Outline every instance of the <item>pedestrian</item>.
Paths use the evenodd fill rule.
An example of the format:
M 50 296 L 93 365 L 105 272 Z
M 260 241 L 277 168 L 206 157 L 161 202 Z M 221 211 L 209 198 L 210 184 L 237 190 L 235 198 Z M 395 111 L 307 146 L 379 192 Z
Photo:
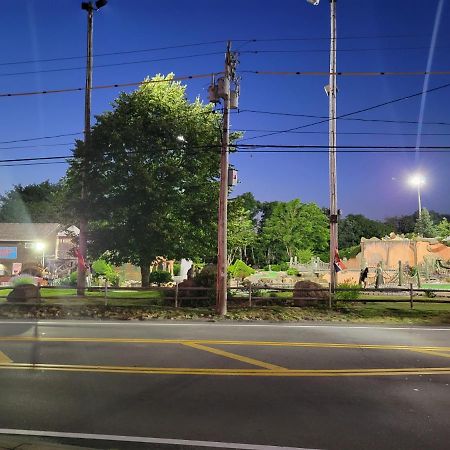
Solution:
M 375 287 L 377 290 L 384 282 L 383 275 L 383 271 L 381 265 L 381 263 L 378 263 L 376 270 L 376 274 Z
M 368 274 L 369 270 L 368 267 L 363 268 L 365 269 L 361 269 L 359 280 L 359 282 L 360 286 L 366 288 L 367 286 L 367 282 Z

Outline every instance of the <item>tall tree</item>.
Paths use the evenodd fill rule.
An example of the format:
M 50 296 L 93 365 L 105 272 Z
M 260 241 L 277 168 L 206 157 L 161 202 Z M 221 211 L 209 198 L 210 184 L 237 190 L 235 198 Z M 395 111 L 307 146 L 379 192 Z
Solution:
M 286 203 L 280 202 L 276 204 L 271 214 L 265 221 L 261 233 L 262 241 L 270 248 L 274 249 L 278 252 L 283 249 L 282 257 L 288 259 L 297 255 L 297 251 L 309 249 L 318 253 L 324 251 L 328 246 L 329 225 L 327 218 L 321 209 L 314 203 L 302 204 L 299 199 L 295 199 Z
M 186 86 L 174 81 L 171 73 L 166 77 L 158 75 L 144 83 L 134 92 L 120 94 L 113 104 L 113 109 L 98 116 L 92 131 L 90 150 L 86 150 L 81 142 L 77 143 L 76 154 L 79 158 L 70 165 L 69 178 L 73 192 L 78 192 L 81 167 L 84 155 L 87 161 L 87 173 L 86 182 L 87 199 L 84 205 L 76 203 L 77 209 L 85 212 L 89 218 L 90 238 L 88 251 L 95 256 L 103 253 L 110 262 L 117 264 L 128 262 L 140 266 L 143 286 L 149 285 L 149 264 L 159 255 L 171 258 L 191 257 L 213 258 L 215 254 L 217 221 L 220 132 L 220 117 L 214 113 L 210 105 L 203 105 L 198 98 L 191 104 L 186 97 Z
M 436 226 L 436 234 L 441 238 L 446 238 L 450 236 L 450 222 L 444 217 Z
M 64 218 L 63 188 L 63 182 L 52 183 L 47 180 L 41 183 L 22 186 L 20 184 L 15 186 L 3 196 L 0 197 L 0 222 L 27 223 L 63 222 Z
M 417 219 L 414 231 L 416 233 L 420 236 L 426 237 L 428 238 L 436 236 L 436 230 L 434 226 L 433 222 L 427 209 L 423 208 L 421 212 L 421 216 Z
M 378 221 L 369 219 L 362 215 L 358 214 L 359 215 L 349 215 L 347 216 L 339 222 L 339 231 L 338 236 L 340 248 L 346 248 L 359 245 L 362 237 L 368 238 L 375 237 L 381 238 L 393 231 L 393 227 Z

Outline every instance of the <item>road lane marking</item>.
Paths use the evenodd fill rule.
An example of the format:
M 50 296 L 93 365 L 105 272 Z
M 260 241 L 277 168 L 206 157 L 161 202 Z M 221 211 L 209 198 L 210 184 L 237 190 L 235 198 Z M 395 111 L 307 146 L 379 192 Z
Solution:
M 104 338 L 82 337 L 49 337 L 15 336 L 0 336 L 0 341 L 23 342 L 76 342 L 111 343 L 118 343 L 133 344 L 137 343 L 160 344 L 181 344 L 220 345 L 259 346 L 298 347 L 325 348 L 369 349 L 392 350 L 417 350 L 440 351 L 450 351 L 450 347 L 434 346 L 416 346 L 402 345 L 380 344 L 362 344 L 340 343 L 314 342 L 269 341 L 235 340 L 173 339 L 132 338 Z
M 206 346 L 196 343 L 191 342 L 189 343 L 183 343 L 183 345 L 200 350 L 208 352 L 228 358 L 249 364 L 254 365 L 268 369 L 273 370 L 286 370 L 285 368 L 258 360 L 240 355 L 222 350 Z
M 0 434 L 11 435 L 37 436 L 42 437 L 51 437 L 77 439 L 98 440 L 120 442 L 129 442 L 172 445 L 217 448 L 228 448 L 246 450 L 319 450 L 319 449 L 280 446 L 234 443 L 179 439 L 143 437 L 120 435 L 95 434 L 63 432 L 32 430 L 12 429 L 0 429 Z
M 77 365 L 39 364 L 15 363 L 0 365 L 0 370 L 22 370 L 45 371 L 82 372 L 107 373 L 138 374 L 183 375 L 210 376 L 241 376 L 286 377 L 328 377 L 397 376 L 430 375 L 450 375 L 450 367 L 407 368 L 359 369 L 321 369 L 301 370 L 285 369 L 281 370 L 267 369 L 219 369 L 173 368 L 135 367 L 117 366 L 99 366 Z
M 432 350 L 416 349 L 411 349 L 410 351 L 417 353 L 427 354 L 428 355 L 441 357 L 450 358 L 450 353 L 444 353 Z
M 6 354 L 1 351 L 0 352 L 0 364 L 7 364 L 12 363 L 12 361 Z

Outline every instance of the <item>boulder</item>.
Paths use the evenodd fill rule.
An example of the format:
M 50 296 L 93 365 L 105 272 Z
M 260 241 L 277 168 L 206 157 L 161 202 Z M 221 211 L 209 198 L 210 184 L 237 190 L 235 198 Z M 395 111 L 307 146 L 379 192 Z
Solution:
M 8 302 L 33 302 L 40 301 L 41 297 L 40 292 L 40 288 L 32 284 L 24 284 L 16 287 L 8 294 L 7 299 Z
M 324 286 L 309 280 L 303 280 L 297 282 L 294 287 L 293 297 L 294 305 L 297 306 L 315 306 L 323 304 L 328 301 L 329 296 L 328 291 L 323 291 L 311 290 L 314 289 L 324 289 Z

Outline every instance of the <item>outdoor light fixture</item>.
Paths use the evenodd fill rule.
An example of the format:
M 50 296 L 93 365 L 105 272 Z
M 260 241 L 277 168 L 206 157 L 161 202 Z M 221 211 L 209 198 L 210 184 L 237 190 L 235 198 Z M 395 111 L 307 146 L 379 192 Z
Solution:
M 422 174 L 416 173 L 409 178 L 409 184 L 414 187 L 417 188 L 418 204 L 418 215 L 420 219 L 422 215 L 421 191 L 420 187 L 421 188 L 425 183 L 425 178 Z
M 96 9 L 97 10 L 103 7 L 107 4 L 107 0 L 97 0 L 95 3 L 95 8 L 94 7 L 92 3 L 93 2 L 82 2 L 81 4 L 81 8 L 88 11 L 91 10 Z
M 318 6 L 320 2 L 320 0 L 307 0 L 307 2 L 315 6 Z
M 45 248 L 45 243 L 41 242 L 36 242 L 35 245 L 35 249 L 39 251 L 43 251 Z

